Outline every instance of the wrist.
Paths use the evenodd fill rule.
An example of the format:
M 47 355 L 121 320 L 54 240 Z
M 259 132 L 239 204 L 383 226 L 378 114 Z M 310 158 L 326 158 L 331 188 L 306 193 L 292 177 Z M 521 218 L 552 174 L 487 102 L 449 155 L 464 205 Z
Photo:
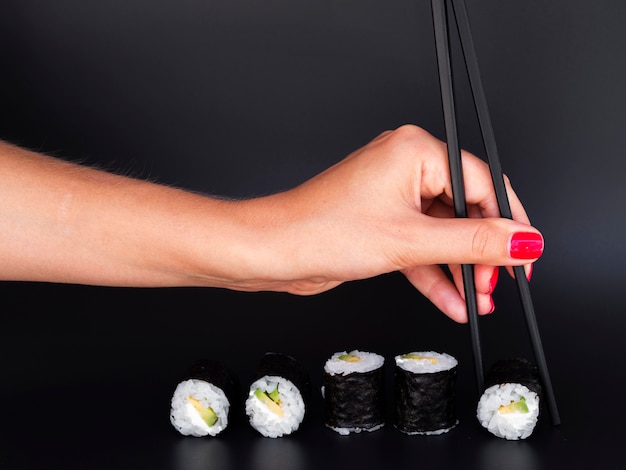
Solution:
M 218 277 L 207 278 L 207 269 L 201 277 L 211 285 L 246 291 L 284 291 L 302 295 L 312 294 L 326 290 L 330 285 L 327 279 L 319 276 L 320 268 L 315 266 L 320 257 L 312 254 L 315 249 L 314 236 L 318 235 L 307 229 L 310 213 L 297 202 L 297 195 L 289 191 L 269 196 L 239 201 L 218 201 L 223 204 L 224 218 L 214 240 L 220 248 L 217 258 L 208 251 L 199 257 L 202 261 L 212 259 L 212 273 Z M 201 266 L 197 272 L 203 273 Z
M 183 260 L 184 284 L 218 287 L 246 291 L 271 290 L 282 290 L 276 287 L 290 276 L 285 271 L 284 247 L 281 241 L 285 226 L 280 209 L 273 197 L 267 197 L 243 200 L 227 200 L 204 197 L 199 203 L 199 207 L 191 212 L 188 231 L 182 234 L 186 248 L 182 250 Z

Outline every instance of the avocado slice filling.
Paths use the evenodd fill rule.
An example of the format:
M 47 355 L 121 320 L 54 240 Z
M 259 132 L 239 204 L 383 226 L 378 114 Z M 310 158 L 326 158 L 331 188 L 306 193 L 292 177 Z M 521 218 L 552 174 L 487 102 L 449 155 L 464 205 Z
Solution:
M 257 388 L 254 392 L 255 397 L 263 403 L 275 414 L 280 417 L 284 417 L 284 412 L 280 405 L 281 405 L 280 395 L 277 386 L 274 390 L 268 393 L 259 388 Z
M 503 414 L 514 413 L 528 413 L 529 411 L 528 407 L 526 403 L 525 397 L 521 397 L 520 401 L 512 401 L 507 405 L 503 405 L 498 408 L 498 411 Z
M 409 353 L 402 356 L 403 359 L 424 360 L 430 361 L 433 365 L 437 362 L 437 359 L 433 357 L 424 356 L 417 354 L 413 353 Z
M 343 354 L 337 357 L 339 358 L 337 359 L 349 362 L 357 362 L 361 361 L 361 358 L 355 355 L 351 354 Z
M 188 400 L 203 420 L 209 427 L 214 425 L 218 421 L 218 417 L 214 411 L 211 407 L 205 407 L 196 399 L 190 396 Z

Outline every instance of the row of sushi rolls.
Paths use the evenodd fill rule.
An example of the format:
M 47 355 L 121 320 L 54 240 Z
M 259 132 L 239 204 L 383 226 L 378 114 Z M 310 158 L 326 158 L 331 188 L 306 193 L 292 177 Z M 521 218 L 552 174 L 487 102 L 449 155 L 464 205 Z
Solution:
M 311 388 L 309 374 L 294 357 L 283 353 L 269 352 L 262 356 L 247 395 L 240 395 L 240 382 L 232 370 L 218 360 L 199 360 L 192 365 L 182 381 L 177 384 L 171 398 L 170 421 L 177 432 L 185 436 L 201 437 L 216 436 L 227 428 L 233 407 L 245 400 L 245 412 L 251 426 L 263 436 L 273 439 L 289 435 L 298 430 L 304 418 Z M 393 425 L 407 435 L 440 435 L 448 432 L 458 424 L 456 412 L 456 388 L 457 360 L 449 354 L 432 351 L 417 351 L 394 356 Z M 340 435 L 379 430 L 385 425 L 384 398 L 384 357 L 376 353 L 355 350 L 336 352 L 325 361 L 321 391 L 325 411 L 324 424 Z M 484 392 L 479 399 L 476 411 L 477 420 L 491 435 L 508 440 L 526 439 L 533 433 L 539 416 L 541 390 L 536 367 L 522 357 L 497 361 L 486 374 Z

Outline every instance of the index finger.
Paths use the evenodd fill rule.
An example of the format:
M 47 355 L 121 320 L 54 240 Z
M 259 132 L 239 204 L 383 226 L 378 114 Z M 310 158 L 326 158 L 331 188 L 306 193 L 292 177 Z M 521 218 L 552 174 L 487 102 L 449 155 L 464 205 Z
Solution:
M 470 216 L 495 217 L 501 216 L 489 166 L 485 161 L 462 149 L 461 154 L 465 196 Z M 437 139 L 437 144 L 430 154 L 423 162 L 421 188 L 422 197 L 433 199 L 437 198 L 452 205 L 453 196 L 448 155 L 445 143 Z M 522 223 L 531 224 L 528 216 L 519 198 L 513 189 L 508 177 L 503 174 L 507 197 L 513 219 Z

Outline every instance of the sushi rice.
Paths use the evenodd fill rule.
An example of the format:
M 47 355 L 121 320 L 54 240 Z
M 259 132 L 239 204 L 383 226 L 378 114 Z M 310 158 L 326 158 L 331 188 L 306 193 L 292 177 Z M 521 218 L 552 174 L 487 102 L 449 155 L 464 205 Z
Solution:
M 174 392 L 171 401 L 170 420 L 175 429 L 182 435 L 198 437 L 215 436 L 224 430 L 228 425 L 228 419 L 230 403 L 223 390 L 212 384 L 200 379 L 189 379 L 179 383 Z M 194 405 L 194 400 L 202 407 L 206 409 L 210 408 L 217 416 L 217 421 L 212 425 L 208 425 Z
M 384 362 L 384 357 L 376 353 L 354 350 L 348 353 L 346 351 L 334 353 L 326 362 L 324 368 L 325 372 L 331 375 L 345 375 L 353 373 L 366 373 L 377 369 L 383 366 Z M 340 358 L 348 355 L 357 357 L 360 359 L 354 362 L 343 360 Z
M 275 438 L 290 434 L 296 431 L 304 419 L 305 413 L 305 403 L 300 391 L 291 381 L 283 377 L 267 375 L 260 378 L 251 384 L 248 396 L 245 405 L 245 410 L 251 426 L 265 437 Z M 279 414 L 274 406 L 270 407 L 258 397 L 257 389 L 268 394 L 277 389 L 280 397 Z
M 394 358 L 397 366 L 404 370 L 414 373 L 434 373 L 443 371 L 447 371 L 457 366 L 458 362 L 454 357 L 448 354 L 431 351 L 425 351 L 421 352 L 413 352 L 406 354 L 399 355 Z
M 528 438 L 532 433 L 538 420 L 540 402 L 538 394 L 524 385 L 517 383 L 504 383 L 489 386 L 480 398 L 477 408 L 477 417 L 482 426 L 495 436 L 509 440 L 519 440 Z M 524 402 L 517 410 L 513 404 Z

